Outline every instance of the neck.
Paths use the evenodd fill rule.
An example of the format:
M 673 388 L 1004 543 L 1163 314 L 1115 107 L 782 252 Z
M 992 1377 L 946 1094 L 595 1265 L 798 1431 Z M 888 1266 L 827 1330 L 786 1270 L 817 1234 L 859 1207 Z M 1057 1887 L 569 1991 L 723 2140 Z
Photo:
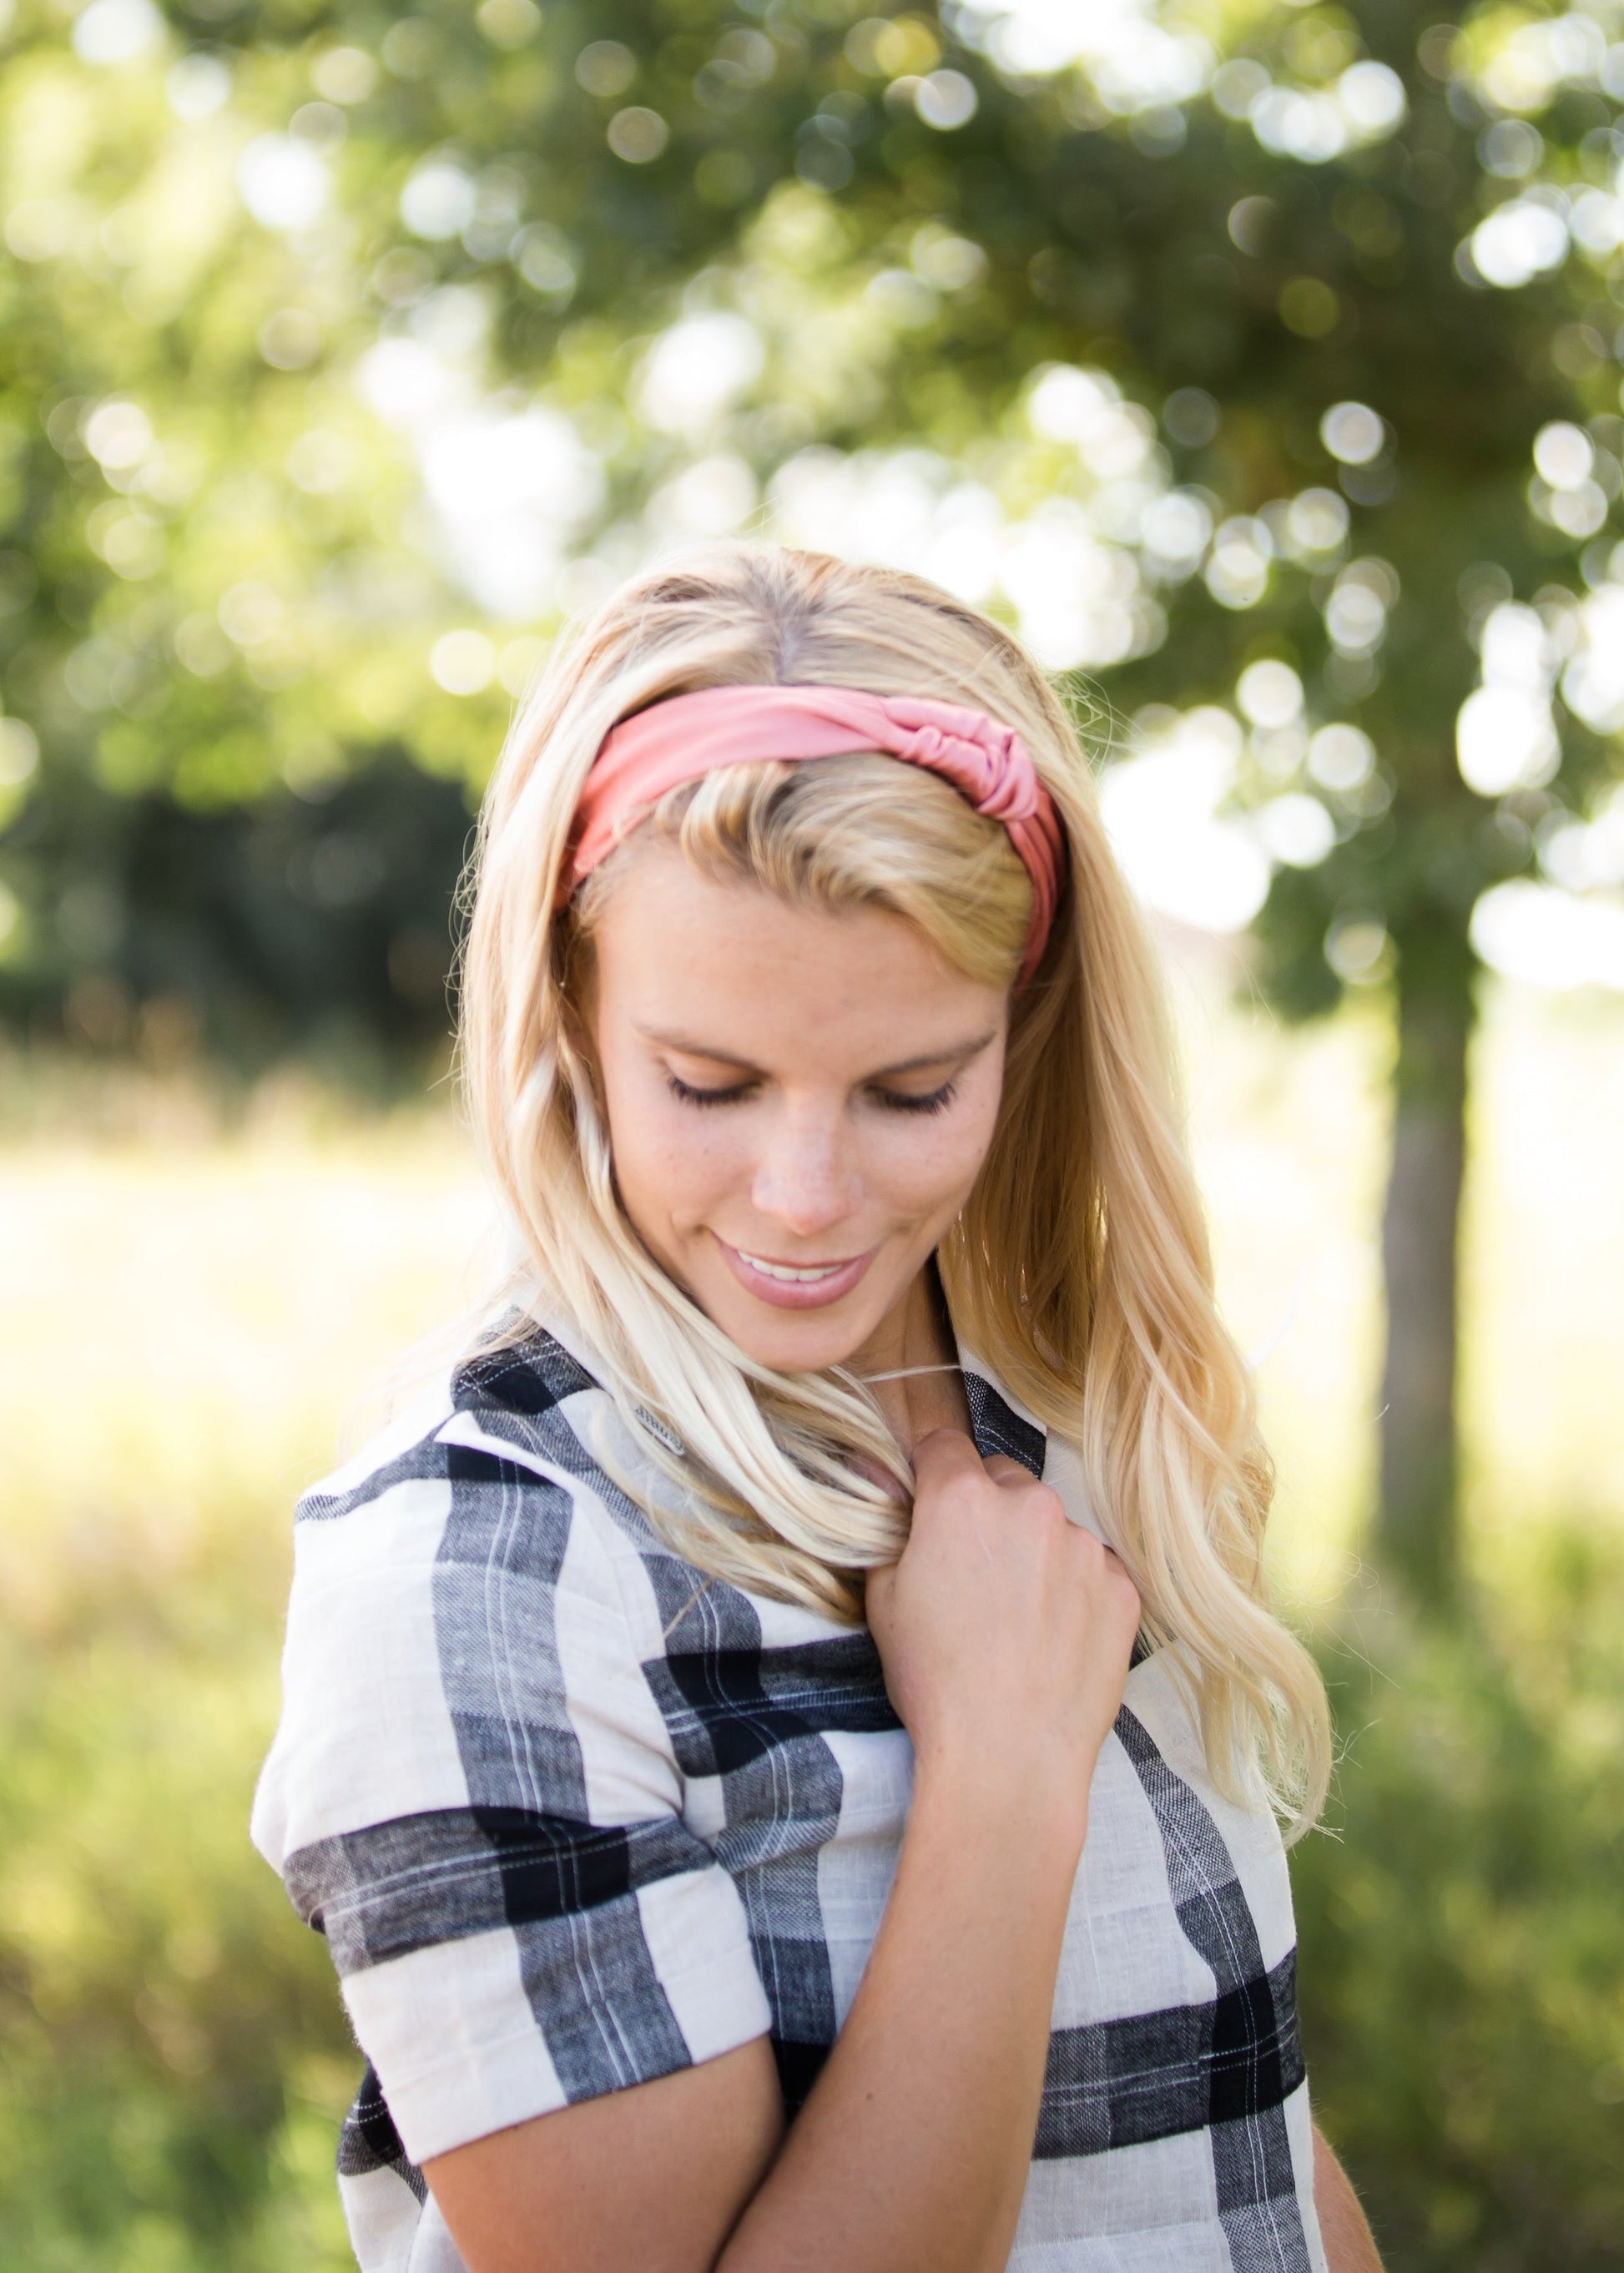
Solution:
M 850 1371 L 870 1380 L 874 1394 L 904 1449 L 911 1453 L 919 1438 L 939 1426 L 967 1428 L 967 1414 L 951 1335 L 936 1290 L 934 1263 L 927 1263 L 872 1334 L 846 1362 Z

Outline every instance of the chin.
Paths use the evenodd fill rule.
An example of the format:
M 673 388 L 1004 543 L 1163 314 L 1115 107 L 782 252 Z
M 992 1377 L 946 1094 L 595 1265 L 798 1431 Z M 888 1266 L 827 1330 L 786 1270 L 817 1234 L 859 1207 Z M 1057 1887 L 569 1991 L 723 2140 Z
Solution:
M 866 1314 L 841 1316 L 845 1305 L 831 1305 L 829 1313 L 785 1313 L 749 1305 L 741 1315 L 735 1303 L 704 1305 L 714 1322 L 756 1362 L 782 1372 L 816 1371 L 844 1364 L 862 1345 L 876 1323 Z
M 728 1329 L 737 1346 L 756 1362 L 780 1372 L 816 1372 L 843 1364 L 855 1353 L 864 1338 L 861 1332 L 829 1328 L 786 1332 L 771 1328 L 752 1334 Z

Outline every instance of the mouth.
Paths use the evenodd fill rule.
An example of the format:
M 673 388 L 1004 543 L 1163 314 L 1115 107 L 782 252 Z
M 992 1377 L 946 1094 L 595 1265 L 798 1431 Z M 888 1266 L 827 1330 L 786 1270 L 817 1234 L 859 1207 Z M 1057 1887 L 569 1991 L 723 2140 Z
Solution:
M 842 1299 L 857 1286 L 877 1252 L 877 1246 L 853 1257 L 817 1263 L 795 1263 L 757 1256 L 737 1248 L 713 1234 L 737 1280 L 749 1294 L 776 1308 L 801 1309 L 822 1308 Z

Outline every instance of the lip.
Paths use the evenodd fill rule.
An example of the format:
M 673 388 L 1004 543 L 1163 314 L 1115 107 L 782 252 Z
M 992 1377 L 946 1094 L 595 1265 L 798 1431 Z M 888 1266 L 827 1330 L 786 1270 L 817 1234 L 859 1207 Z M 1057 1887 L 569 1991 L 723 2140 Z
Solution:
M 876 1246 L 856 1257 L 843 1261 L 825 1278 L 807 1283 L 774 1279 L 755 1268 L 743 1254 L 713 1232 L 712 1235 L 739 1283 L 752 1295 L 775 1308 L 799 1310 L 823 1309 L 841 1300 L 857 1287 L 878 1251 Z M 790 1268 L 815 1268 L 815 1264 L 793 1264 L 786 1258 L 764 1257 L 767 1262 L 782 1262 Z

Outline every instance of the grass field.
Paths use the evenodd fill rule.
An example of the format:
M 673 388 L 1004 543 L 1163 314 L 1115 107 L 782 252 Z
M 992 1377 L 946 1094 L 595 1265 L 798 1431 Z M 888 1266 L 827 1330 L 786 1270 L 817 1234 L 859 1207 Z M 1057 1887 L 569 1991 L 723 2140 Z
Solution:
M 364 1415 L 400 1350 L 462 1297 L 487 1215 L 477 1177 L 446 1109 L 363 1113 L 291 1078 L 227 1106 L 208 1091 L 56 1072 L 23 1080 L 13 1064 L 0 1109 L 0 1423 L 7 1449 L 0 1570 L 0 2259 L 14 2273 L 315 2273 L 349 2262 L 331 2193 L 332 2130 L 356 2072 L 321 1951 L 245 1842 L 248 1795 L 273 1720 L 289 1504 Z M 1465 1277 L 1469 1549 L 1477 1612 L 1453 1635 L 1417 1635 L 1376 1598 L 1359 1551 L 1372 1474 L 1385 1030 L 1372 1013 L 1294 1036 L 1226 1008 L 1192 979 L 1184 989 L 1195 1143 L 1214 1216 L 1225 1306 L 1259 1369 L 1282 1485 L 1273 1550 L 1282 1594 L 1318 1636 L 1335 1678 L 1345 1746 L 1334 1839 L 1316 1838 L 1298 1856 L 1305 2021 L 1320 2103 L 1369 2193 L 1396 2273 L 1614 2266 L 1623 2219 L 1624 1983 L 1617 1890 L 1624 1879 L 1624 1436 L 1616 1424 L 1624 1344 L 1624 1005 L 1499 996 L 1478 1047 Z

